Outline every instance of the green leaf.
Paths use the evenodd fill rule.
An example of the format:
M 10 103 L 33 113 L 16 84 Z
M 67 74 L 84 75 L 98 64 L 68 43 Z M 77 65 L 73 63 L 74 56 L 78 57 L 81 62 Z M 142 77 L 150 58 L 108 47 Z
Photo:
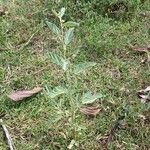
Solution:
M 103 97 L 103 95 L 99 93 L 93 94 L 92 96 L 92 92 L 88 92 L 84 94 L 82 98 L 82 104 L 90 104 L 97 100 L 98 99 Z
M 67 71 L 69 67 L 70 63 L 68 60 L 64 60 L 62 61 L 63 63 L 62 69 L 65 71 Z
M 58 15 L 61 19 L 65 13 L 66 10 L 63 6 L 63 9 L 62 7 Z
M 64 94 L 68 93 L 68 89 L 66 87 L 58 86 L 53 89 L 52 90 L 47 87 L 46 88 L 47 91 L 49 96 L 51 97 L 49 98 L 54 98 L 62 94 Z
M 52 32 L 58 35 L 59 35 L 61 31 L 60 30 L 55 24 L 48 21 L 46 21 L 46 23 Z
M 60 56 L 55 53 L 51 52 L 49 53 L 49 57 L 51 61 L 52 62 L 57 65 L 61 67 L 64 71 L 68 71 L 66 70 L 68 69 L 70 64 L 69 60 L 66 60 Z
M 64 25 L 66 27 L 74 27 L 79 26 L 79 23 L 78 23 L 71 21 L 67 21 L 69 22 L 65 22 Z
M 74 28 L 70 28 L 70 29 L 66 31 L 64 38 L 64 42 L 67 46 L 72 40 L 74 35 Z
M 80 63 L 76 65 L 73 72 L 76 74 L 79 74 L 94 66 L 97 64 L 94 62 L 83 62 L 85 63 Z

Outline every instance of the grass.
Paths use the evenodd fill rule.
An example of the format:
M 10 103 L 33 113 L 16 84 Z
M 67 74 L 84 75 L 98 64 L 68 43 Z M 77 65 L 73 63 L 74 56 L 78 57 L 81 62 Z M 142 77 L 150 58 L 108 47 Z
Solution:
M 7 126 L 10 131 L 17 149 L 28 150 L 35 150 L 33 149 L 46 150 L 66 149 L 74 137 L 79 147 L 74 146 L 73 149 L 93 150 L 102 149 L 99 138 L 104 138 L 105 134 L 109 132 L 117 119 L 119 114 L 129 101 L 131 102 L 129 113 L 123 121 L 121 127 L 115 134 L 115 138 L 109 146 L 109 149 L 139 149 L 144 150 L 148 149 L 150 141 L 149 122 L 149 104 L 142 104 L 137 97 L 137 91 L 146 86 L 150 83 L 150 69 L 148 63 L 142 64 L 141 61 L 147 56 L 132 51 L 129 45 L 142 46 L 149 42 L 149 16 L 143 16 L 142 14 L 150 9 L 148 1 L 140 5 L 134 10 L 130 10 L 130 13 L 133 13 L 132 17 L 123 19 L 122 16 L 116 17 L 109 15 L 104 15 L 104 12 L 93 12 L 87 3 L 83 2 L 79 4 L 79 7 L 69 8 L 65 17 L 80 22 L 80 26 L 75 33 L 77 37 L 70 48 L 69 56 L 80 47 L 80 52 L 75 60 L 75 63 L 83 61 L 94 61 L 99 64 L 92 69 L 85 75 L 81 75 L 78 81 L 77 87 L 82 88 L 83 91 L 90 89 L 94 91 L 99 91 L 106 96 L 100 103 L 102 110 L 97 117 L 92 119 L 85 116 L 79 112 L 74 121 L 70 123 L 70 117 L 65 118 L 61 121 L 54 124 L 51 122 L 52 118 L 52 114 L 56 112 L 51 100 L 45 91 L 35 97 L 20 103 L 13 103 L 6 97 L 12 90 L 25 89 L 29 89 L 38 86 L 46 87 L 44 85 L 54 86 L 61 82 L 63 83 L 64 79 L 59 69 L 52 65 L 47 57 L 47 53 L 55 49 L 59 48 L 58 44 L 44 22 L 45 18 L 57 22 L 51 12 L 52 8 L 58 8 L 64 4 L 60 2 L 35 0 L 27 1 L 6 1 L 0 0 L 1 6 L 8 8 L 8 15 L 0 16 L 0 95 L 0 115 L 5 114 L 3 118 Z M 4 139 L 0 137 L 0 149 L 4 150 L 8 147 Z M 68 3 L 64 2 L 65 7 L 72 5 L 73 0 Z M 139 116 L 143 114 L 147 117 L 145 121 Z M 66 104 L 68 112 L 72 109 Z M 3 137 L 1 130 L 0 136 Z

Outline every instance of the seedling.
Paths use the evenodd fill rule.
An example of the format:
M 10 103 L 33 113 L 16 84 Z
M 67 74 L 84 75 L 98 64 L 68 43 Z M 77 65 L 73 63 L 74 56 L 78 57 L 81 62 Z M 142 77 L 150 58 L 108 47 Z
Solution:
M 57 109 L 57 113 L 55 113 L 55 116 L 53 122 L 58 121 L 68 114 L 68 109 L 64 111 L 62 109 L 64 108 L 63 104 L 67 102 L 68 102 L 70 107 L 71 107 L 71 112 L 69 112 L 70 116 L 71 114 L 72 122 L 75 118 L 75 116 L 76 112 L 80 109 L 77 109 L 82 105 L 86 104 L 90 104 L 96 101 L 97 99 L 102 98 L 102 95 L 99 93 L 92 94 L 92 92 L 88 91 L 82 94 L 78 92 L 81 90 L 77 91 L 75 87 L 77 87 L 75 85 L 78 81 L 77 79 L 79 75 L 87 71 L 92 67 L 96 65 L 96 63 L 94 62 L 83 62 L 75 65 L 72 61 L 71 63 L 71 58 L 67 58 L 67 54 L 69 53 L 69 44 L 70 46 L 72 41 L 73 42 L 75 30 L 75 28 L 79 26 L 79 23 L 71 21 L 65 21 L 63 18 L 66 10 L 65 8 L 61 8 L 60 12 L 53 11 L 54 14 L 59 21 L 59 25 L 54 24 L 53 22 L 48 22 L 50 21 L 46 20 L 46 24 L 57 38 L 59 43 L 61 47 L 57 52 L 50 52 L 48 55 L 51 62 L 55 64 L 61 69 L 63 70 L 65 81 L 65 82 L 62 86 L 61 84 L 56 87 L 54 87 L 51 89 L 48 87 L 46 87 L 47 91 L 48 94 L 51 99 L 56 99 L 60 102 L 59 109 Z

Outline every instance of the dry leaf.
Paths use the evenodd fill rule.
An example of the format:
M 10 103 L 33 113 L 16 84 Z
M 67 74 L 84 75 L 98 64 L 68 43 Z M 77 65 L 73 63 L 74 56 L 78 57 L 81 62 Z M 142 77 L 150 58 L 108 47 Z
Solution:
M 141 47 L 139 48 L 131 46 L 132 49 L 139 52 L 150 52 L 150 45 L 147 45 L 147 47 Z
M 146 103 L 146 102 L 150 101 L 150 86 L 148 86 L 148 87 L 139 91 L 138 90 L 138 95 L 142 103 Z
M 143 89 L 139 91 L 140 93 L 145 92 L 143 93 L 148 92 L 150 91 L 150 86 L 149 86 L 145 89 Z
M 80 113 L 81 112 L 86 115 L 90 116 L 94 116 L 93 117 L 97 115 L 100 111 L 101 110 L 98 105 L 96 106 L 91 107 L 93 106 L 90 107 L 84 107 L 80 109 Z
M 15 92 L 8 96 L 11 100 L 16 101 L 20 101 L 24 99 L 32 96 L 40 92 L 41 90 L 42 92 L 42 88 L 41 87 L 37 87 L 31 90 L 27 90 L 19 91 Z
M 133 50 L 140 52 L 147 52 L 149 50 L 146 48 L 133 48 Z

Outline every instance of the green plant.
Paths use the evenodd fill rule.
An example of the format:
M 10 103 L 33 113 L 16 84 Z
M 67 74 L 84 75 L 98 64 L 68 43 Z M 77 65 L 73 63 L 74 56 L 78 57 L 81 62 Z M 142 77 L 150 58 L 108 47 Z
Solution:
M 65 8 L 61 8 L 60 12 L 58 14 L 57 12 L 53 10 L 54 15 L 59 19 L 59 27 L 55 24 L 46 20 L 46 23 L 51 30 L 56 36 L 58 41 L 61 46 L 61 48 L 56 52 L 50 52 L 49 55 L 48 55 L 52 63 L 56 64 L 58 66 L 63 70 L 63 74 L 65 79 L 64 83 L 60 85 L 60 83 L 57 87 L 53 87 L 51 90 L 49 87 L 46 87 L 49 97 L 52 99 L 58 100 L 56 104 L 57 112 L 55 112 L 55 114 L 53 122 L 59 121 L 61 119 L 68 116 L 68 113 L 71 117 L 72 122 L 75 118 L 75 115 L 78 110 L 79 107 L 84 104 L 90 104 L 94 102 L 96 100 L 102 97 L 103 96 L 99 93 L 91 94 L 93 93 L 89 91 L 82 94 L 80 93 L 82 93 L 80 89 L 77 89 L 78 78 L 80 74 L 86 71 L 90 68 L 96 65 L 96 63 L 94 62 L 81 62 L 75 65 L 71 59 L 73 58 L 67 58 L 67 54 L 69 53 L 69 46 L 73 40 L 74 39 L 74 35 L 75 27 L 79 26 L 79 23 L 73 22 L 74 21 L 69 21 L 65 22 L 62 17 L 63 17 L 65 12 Z M 65 104 L 69 104 L 71 112 L 70 113 L 67 109 L 66 111 Z M 75 54 L 77 53 L 76 51 Z

